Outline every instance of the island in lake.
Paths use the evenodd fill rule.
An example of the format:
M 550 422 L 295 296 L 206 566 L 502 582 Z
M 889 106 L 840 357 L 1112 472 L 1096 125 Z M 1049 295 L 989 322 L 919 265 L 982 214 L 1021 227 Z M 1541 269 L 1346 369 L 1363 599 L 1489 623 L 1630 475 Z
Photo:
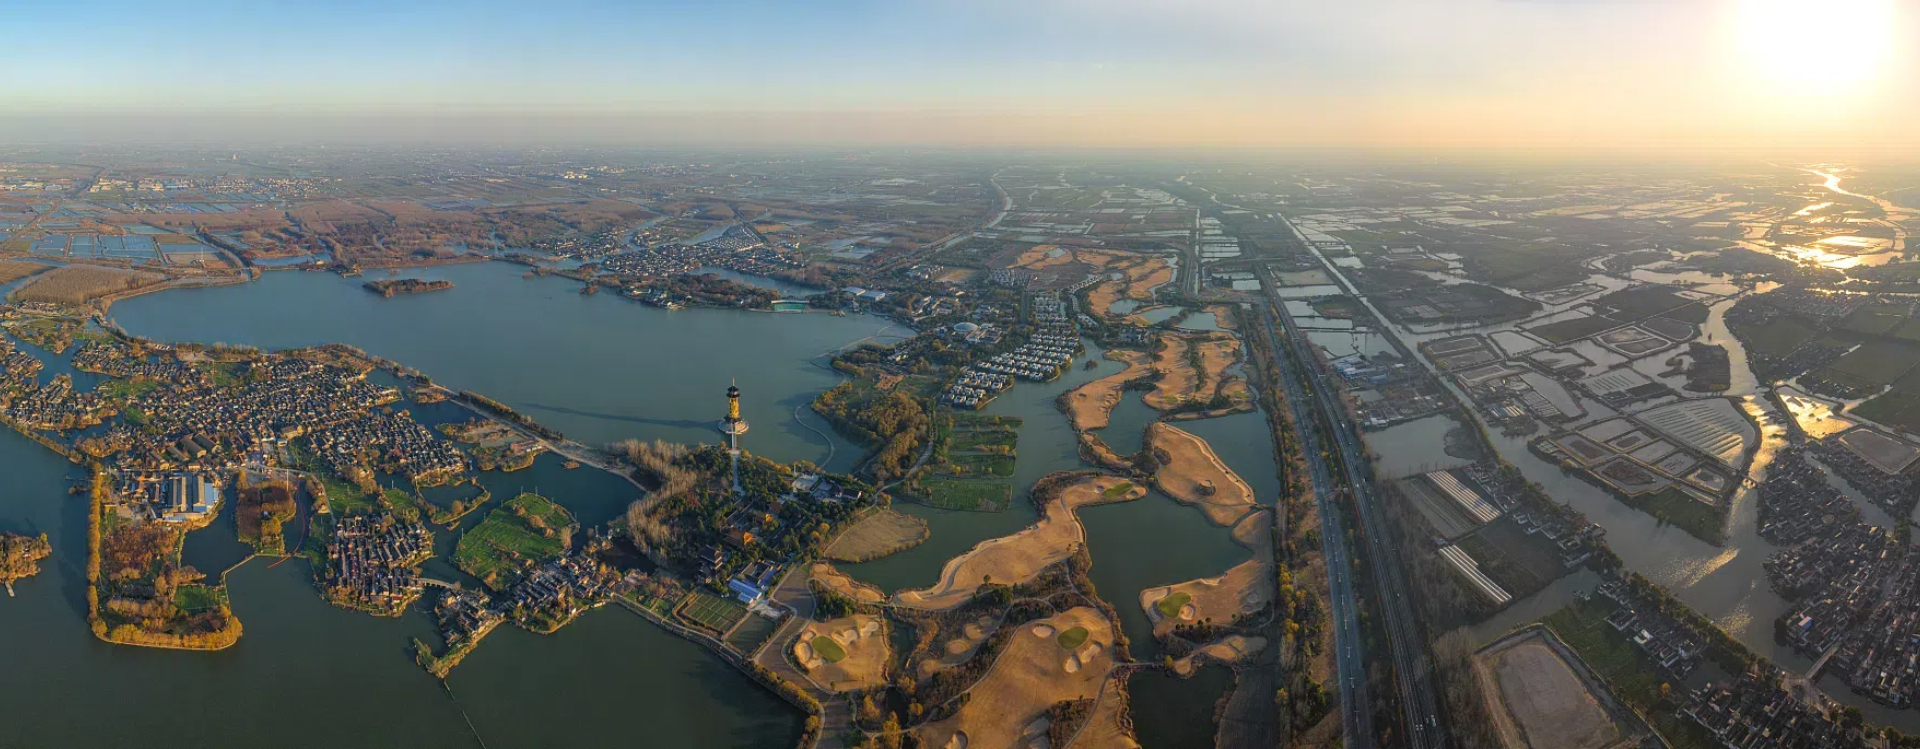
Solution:
M 389 279 L 369 281 L 364 284 L 365 288 L 389 298 L 399 294 L 420 293 L 450 289 L 454 286 L 453 282 L 445 280 L 429 280 L 413 278 Z
M 5 585 L 11 597 L 13 590 L 12 585 L 17 580 L 37 574 L 39 570 L 39 562 L 51 555 L 51 546 L 46 534 L 42 533 L 38 537 L 13 534 L 0 534 L 0 584 Z

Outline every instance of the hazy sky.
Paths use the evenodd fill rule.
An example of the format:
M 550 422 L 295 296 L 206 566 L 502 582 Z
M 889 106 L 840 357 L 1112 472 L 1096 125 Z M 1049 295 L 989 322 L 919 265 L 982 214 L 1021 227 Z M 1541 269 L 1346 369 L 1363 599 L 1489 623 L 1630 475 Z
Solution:
M 888 2 L 693 1 L 387 2 L 8 0 L 0 5 L 0 137 L 42 139 L 113 137 L 423 138 L 664 143 L 892 143 L 1016 146 L 1753 146 L 1906 148 L 1920 146 L 1914 41 L 1920 37 L 1920 9 L 1907 0 L 900 0 Z

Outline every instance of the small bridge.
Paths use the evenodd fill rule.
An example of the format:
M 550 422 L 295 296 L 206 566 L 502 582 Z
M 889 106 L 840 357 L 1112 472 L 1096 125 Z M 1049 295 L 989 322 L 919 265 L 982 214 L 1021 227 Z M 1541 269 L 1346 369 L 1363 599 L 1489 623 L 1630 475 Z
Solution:
M 452 590 L 460 587 L 456 584 L 432 578 L 422 577 L 418 579 L 423 585 L 437 587 Z

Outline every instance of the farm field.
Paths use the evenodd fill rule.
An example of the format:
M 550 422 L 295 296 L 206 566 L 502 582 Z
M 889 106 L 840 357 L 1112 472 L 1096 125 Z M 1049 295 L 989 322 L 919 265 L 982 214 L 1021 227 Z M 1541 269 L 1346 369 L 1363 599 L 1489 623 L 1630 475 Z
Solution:
M 1588 337 L 1619 326 L 1623 323 L 1602 317 L 1590 316 L 1557 321 L 1527 329 L 1527 331 L 1552 343 L 1562 343 Z
M 886 507 L 868 514 L 842 533 L 824 551 L 824 556 L 832 560 L 853 562 L 869 560 L 916 545 L 931 535 L 926 521 Z
M 539 495 L 524 492 L 491 511 L 481 523 L 463 534 L 456 545 L 454 557 L 457 568 L 479 579 L 493 590 L 504 590 L 516 582 L 524 571 L 565 551 L 574 525 L 571 515 L 562 507 Z
M 1872 390 L 1892 384 L 1920 364 L 1920 344 L 1881 340 L 1867 342 L 1814 374 L 1820 377 L 1850 387 Z
M 22 301 L 33 301 L 63 304 L 81 304 L 112 293 L 127 291 L 159 283 L 165 280 L 165 276 L 155 273 L 82 265 L 66 265 L 41 274 L 13 293 L 13 298 Z
M 1819 327 L 1802 318 L 1794 316 L 1779 316 L 1764 326 L 1741 328 L 1739 334 L 1751 352 L 1774 358 L 1781 358 L 1790 354 L 1818 336 L 1820 332 Z

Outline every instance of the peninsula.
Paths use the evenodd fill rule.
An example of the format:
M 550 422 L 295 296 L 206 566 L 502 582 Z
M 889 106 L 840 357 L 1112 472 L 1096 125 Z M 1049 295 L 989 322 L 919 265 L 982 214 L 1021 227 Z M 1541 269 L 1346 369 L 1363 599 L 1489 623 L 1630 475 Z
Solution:
M 453 282 L 445 280 L 429 280 L 413 278 L 387 279 L 369 281 L 363 284 L 364 288 L 388 298 L 401 294 L 411 294 L 445 290 L 453 288 Z
M 39 562 L 51 554 L 51 545 L 45 533 L 35 537 L 13 534 L 0 534 L 0 583 L 6 586 L 10 597 L 13 593 L 12 585 L 15 581 L 39 573 Z

